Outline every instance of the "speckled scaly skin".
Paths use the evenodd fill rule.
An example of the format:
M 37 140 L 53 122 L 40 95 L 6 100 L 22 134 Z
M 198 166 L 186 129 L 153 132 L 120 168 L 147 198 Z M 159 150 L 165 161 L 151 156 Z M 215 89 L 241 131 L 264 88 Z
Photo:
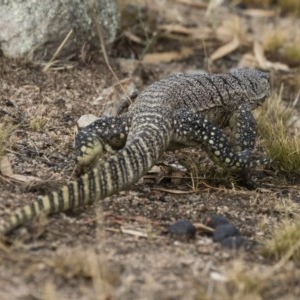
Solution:
M 14 212 L 0 228 L 0 232 L 5 234 L 42 213 L 47 215 L 76 208 L 104 198 L 121 190 L 135 182 L 149 170 L 158 160 L 165 150 L 191 146 L 201 146 L 214 161 L 226 169 L 245 170 L 252 166 L 251 153 L 254 147 L 256 132 L 254 120 L 251 111 L 260 105 L 270 94 L 269 74 L 260 71 L 248 69 L 237 69 L 231 73 L 225 74 L 176 74 L 151 85 L 142 92 L 131 107 L 128 113 L 115 117 L 106 117 L 97 120 L 87 127 L 80 131 L 76 139 L 76 145 L 79 152 L 78 157 L 79 166 L 84 167 L 92 165 L 92 169 L 60 189 L 38 199 Z M 230 142 L 221 129 L 229 125 L 232 129 Z M 115 151 L 107 161 L 98 161 L 102 154 L 108 152 Z

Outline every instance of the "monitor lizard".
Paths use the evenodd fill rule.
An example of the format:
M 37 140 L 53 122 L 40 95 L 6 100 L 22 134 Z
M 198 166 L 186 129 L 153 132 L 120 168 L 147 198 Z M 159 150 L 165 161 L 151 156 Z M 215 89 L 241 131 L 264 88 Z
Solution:
M 269 74 L 264 72 L 252 69 L 237 69 L 227 74 L 186 74 L 180 73 L 172 75 L 149 86 L 139 94 L 134 103 L 130 106 L 129 111 L 119 116 L 107 117 L 100 118 L 80 131 L 76 138 L 76 147 L 78 151 L 78 165 L 85 170 L 87 166 L 92 166 L 89 170 L 74 180 L 47 195 L 39 197 L 31 203 L 14 211 L 0 227 L 0 233 L 6 234 L 40 214 L 52 214 L 76 208 L 88 204 L 116 193 L 135 182 L 147 172 L 159 159 L 165 150 L 191 146 L 199 146 L 203 148 L 212 160 L 224 168 L 235 171 L 242 171 L 247 170 L 259 162 L 251 160 L 251 153 L 255 146 L 256 126 L 252 111 L 263 103 L 271 91 Z M 229 139 L 223 132 L 222 128 L 231 126 L 231 134 Z M 113 152 L 108 160 L 99 160 L 104 152 Z

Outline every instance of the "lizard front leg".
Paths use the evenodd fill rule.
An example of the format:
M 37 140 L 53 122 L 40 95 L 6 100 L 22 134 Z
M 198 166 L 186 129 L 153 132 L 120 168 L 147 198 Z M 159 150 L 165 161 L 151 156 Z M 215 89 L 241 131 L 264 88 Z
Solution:
M 256 135 L 257 134 L 256 125 L 252 112 L 248 104 L 241 104 L 238 108 L 233 114 L 229 121 L 229 123 L 231 130 L 231 134 L 230 139 L 235 151 L 253 150 L 255 145 Z M 266 158 L 261 158 L 256 160 L 252 159 L 251 162 L 251 167 L 268 164 L 271 162 L 269 158 L 265 157 Z
M 75 142 L 75 146 L 77 150 L 77 158 L 78 166 L 79 170 L 84 169 L 92 165 L 98 161 L 105 152 L 113 152 L 113 151 L 121 148 L 125 145 L 127 136 L 131 125 L 131 116 L 128 114 L 123 114 L 123 115 L 112 117 L 106 117 L 98 119 L 86 127 L 80 130 L 76 138 Z

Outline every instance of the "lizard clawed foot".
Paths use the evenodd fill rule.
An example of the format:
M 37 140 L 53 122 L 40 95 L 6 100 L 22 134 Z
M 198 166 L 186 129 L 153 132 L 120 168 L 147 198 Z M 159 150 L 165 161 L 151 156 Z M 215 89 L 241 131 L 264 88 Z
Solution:
M 76 138 L 77 158 L 77 171 L 80 173 L 85 172 L 88 170 L 99 161 L 105 152 L 113 153 L 114 151 L 106 141 L 95 136 L 90 135 L 86 136 L 85 132 L 83 131 L 78 134 Z

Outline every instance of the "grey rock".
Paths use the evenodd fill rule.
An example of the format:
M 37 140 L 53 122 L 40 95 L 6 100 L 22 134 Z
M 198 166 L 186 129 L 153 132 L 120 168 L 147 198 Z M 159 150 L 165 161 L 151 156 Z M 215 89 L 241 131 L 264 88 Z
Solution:
M 175 237 L 181 239 L 193 239 L 195 238 L 196 230 L 195 226 L 188 220 L 179 220 L 169 226 L 169 232 Z
M 11 57 L 15 58 L 26 57 L 30 60 L 48 60 L 55 52 L 59 46 L 71 30 L 74 31 L 60 53 L 62 57 L 72 54 L 86 43 L 98 44 L 98 38 L 90 11 L 89 1 L 73 0 L 46 0 L 42 1 L 34 0 L 0 0 L 0 46 L 3 53 L 6 57 Z M 104 38 L 107 44 L 112 42 L 116 37 L 119 21 L 117 0 L 94 0 L 95 6 L 95 14 L 99 21 L 102 25 Z
M 224 224 L 216 227 L 216 228 L 213 235 L 213 241 L 216 242 L 220 242 L 225 239 L 229 237 L 237 236 L 239 235 L 239 231 L 234 225 L 230 224 Z

